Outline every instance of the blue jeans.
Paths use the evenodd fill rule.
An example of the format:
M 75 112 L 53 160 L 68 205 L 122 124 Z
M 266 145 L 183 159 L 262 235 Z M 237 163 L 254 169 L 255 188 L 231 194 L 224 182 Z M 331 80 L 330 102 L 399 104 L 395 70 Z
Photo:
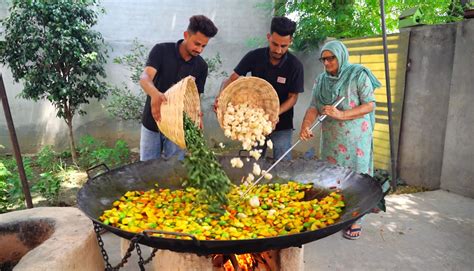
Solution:
M 142 124 L 141 128 L 140 145 L 140 160 L 143 161 L 162 158 L 167 159 L 177 154 L 179 160 L 184 160 L 184 150 L 180 149 L 177 145 L 167 138 L 160 132 L 151 131 L 146 128 Z
M 276 160 L 280 158 L 291 146 L 292 134 L 292 129 L 286 129 L 288 130 L 273 131 L 269 136 L 273 144 L 273 158 Z M 281 160 L 291 160 L 292 158 L 291 152 L 290 152 Z M 265 156 L 267 148 L 266 144 L 262 149 L 263 149 L 262 156 L 263 158 Z

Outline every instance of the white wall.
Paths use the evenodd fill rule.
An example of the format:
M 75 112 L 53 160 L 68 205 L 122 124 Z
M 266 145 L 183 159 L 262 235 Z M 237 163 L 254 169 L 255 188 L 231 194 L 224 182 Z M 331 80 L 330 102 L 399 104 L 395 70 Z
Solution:
M 125 81 L 137 91 L 141 91 L 129 81 L 126 69 L 122 66 L 112 62 L 113 58 L 129 53 L 133 39 L 137 38 L 139 42 L 150 48 L 156 43 L 181 39 L 188 24 L 189 17 L 196 14 L 204 14 L 213 20 L 219 29 L 217 36 L 211 40 L 202 56 L 210 58 L 219 53 L 223 61 L 223 69 L 229 73 L 245 53 L 250 49 L 247 45 L 250 38 L 264 38 L 269 29 L 272 1 L 268 0 L 239 1 L 227 0 L 202 0 L 198 1 L 178 0 L 144 1 L 122 0 L 102 0 L 102 5 L 106 11 L 106 15 L 101 15 L 96 30 L 101 32 L 106 42 L 110 46 L 108 63 L 106 69 L 108 76 L 106 81 L 119 85 Z M 53 107 L 47 102 L 34 102 L 16 98 L 23 86 L 13 82 L 11 73 L 7 67 L 0 67 L 0 71 L 3 75 L 12 114 L 22 152 L 36 152 L 42 145 L 53 144 L 58 149 L 66 148 L 68 143 L 67 128 L 63 120 L 57 118 Z M 85 116 L 75 116 L 74 121 L 76 140 L 85 133 L 104 139 L 111 143 L 120 138 L 127 140 L 132 147 L 138 147 L 140 123 L 118 121 L 108 116 L 100 103 L 93 102 L 83 108 L 89 113 Z M 210 109 L 219 84 L 215 79 L 209 77 L 203 102 L 206 125 L 214 136 L 222 140 L 223 136 Z M 0 144 L 7 147 L 0 152 L 11 152 L 10 140 L 3 111 L 0 117 Z M 3 19 L 8 13 L 8 4 L 4 0 L 0 5 L 0 15 Z

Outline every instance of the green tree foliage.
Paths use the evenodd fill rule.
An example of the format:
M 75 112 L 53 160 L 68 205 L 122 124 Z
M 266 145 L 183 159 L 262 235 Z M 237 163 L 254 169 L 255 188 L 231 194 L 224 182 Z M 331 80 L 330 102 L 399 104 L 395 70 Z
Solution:
M 102 99 L 107 95 L 107 89 L 105 83 L 98 77 L 105 77 L 104 65 L 106 61 L 104 43 L 101 34 L 90 28 L 96 24 L 99 11 L 97 0 L 83 0 L 73 1 L 57 0 L 53 1 L 43 0 L 13 0 L 9 12 L 9 16 L 3 22 L 5 41 L 0 49 L 0 62 L 9 65 L 14 78 L 17 82 L 21 80 L 24 86 L 20 97 L 37 101 L 45 98 L 55 106 L 58 117 L 63 119 L 68 126 L 71 152 L 74 162 L 77 162 L 73 130 L 73 118 L 76 113 L 86 114 L 81 108 L 81 104 L 87 104 L 91 98 Z
M 382 34 L 381 25 L 379 0 L 303 0 L 297 1 L 277 0 L 275 4 L 275 13 L 278 15 L 290 15 L 295 18 L 298 24 L 293 45 L 293 48 L 299 51 L 317 47 L 319 43 L 328 37 L 343 38 L 350 38 L 380 35 Z M 398 32 L 398 18 L 402 11 L 414 7 L 419 7 L 424 14 L 422 24 L 437 24 L 457 21 L 462 19 L 462 6 L 459 0 L 392 0 L 385 2 L 386 24 L 388 33 Z

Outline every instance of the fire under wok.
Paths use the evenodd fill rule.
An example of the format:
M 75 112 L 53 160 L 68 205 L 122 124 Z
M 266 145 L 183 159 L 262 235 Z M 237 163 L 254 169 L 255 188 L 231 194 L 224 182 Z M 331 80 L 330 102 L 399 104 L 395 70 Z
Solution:
M 145 234 L 138 242 L 151 247 L 179 252 L 187 252 L 201 255 L 216 254 L 231 254 L 254 253 L 297 246 L 320 239 L 346 228 L 363 215 L 370 212 L 384 196 L 379 183 L 370 176 L 356 173 L 346 168 L 340 167 L 323 161 L 298 159 L 290 161 L 283 161 L 272 171 L 273 177 L 272 182 L 284 183 L 290 180 L 307 183 L 312 183 L 323 191 L 329 191 L 333 189 L 341 189 L 346 207 L 337 222 L 322 229 L 274 237 L 238 240 L 214 240 L 180 239 L 150 236 Z M 89 218 L 114 234 L 127 239 L 131 239 L 137 234 L 104 224 L 98 219 L 105 209 L 110 209 L 114 201 L 118 199 L 126 192 L 138 190 L 145 191 L 154 188 L 157 182 L 160 188 L 181 189 L 181 180 L 186 177 L 186 171 L 181 162 L 174 159 L 165 160 L 161 159 L 135 163 L 105 172 L 90 178 L 78 193 L 78 206 Z M 251 172 L 251 162 L 242 169 L 230 168 L 230 157 L 220 157 L 220 162 L 230 178 L 237 183 L 247 172 Z M 271 161 L 260 159 L 259 163 L 262 169 L 267 168 L 271 165 Z

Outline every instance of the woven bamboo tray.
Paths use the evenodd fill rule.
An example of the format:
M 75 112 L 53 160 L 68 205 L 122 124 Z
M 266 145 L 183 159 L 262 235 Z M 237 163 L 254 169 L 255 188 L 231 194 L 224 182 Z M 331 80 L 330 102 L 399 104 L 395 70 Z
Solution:
M 218 99 L 217 116 L 219 124 L 223 129 L 223 120 L 228 104 L 231 103 L 235 105 L 246 103 L 253 107 L 258 107 L 263 109 L 269 116 L 269 118 L 272 122 L 274 128 L 278 119 L 280 105 L 278 96 L 272 85 L 265 80 L 257 77 L 250 77 L 241 77 L 230 84 L 221 92 Z
M 199 117 L 200 113 L 200 102 L 198 90 L 193 77 L 192 76 L 188 76 L 174 85 L 165 92 L 167 102 L 161 105 L 161 121 L 157 122 L 157 124 L 160 130 L 165 136 L 176 144 L 182 149 L 186 148 L 184 127 L 183 120 L 183 115 L 184 111 L 198 126 L 200 119 Z

